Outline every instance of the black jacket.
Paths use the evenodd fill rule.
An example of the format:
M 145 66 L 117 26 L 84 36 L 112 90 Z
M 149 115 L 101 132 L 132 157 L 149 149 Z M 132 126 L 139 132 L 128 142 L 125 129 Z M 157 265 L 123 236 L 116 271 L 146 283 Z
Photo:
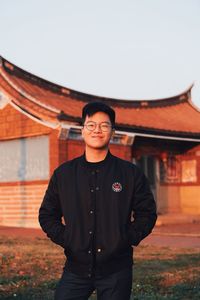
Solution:
M 144 238 L 150 233 L 155 224 L 156 218 L 156 205 L 146 177 L 141 172 L 135 165 L 127 161 L 122 160 L 114 156 L 108 152 L 107 156 L 102 162 L 96 163 L 88 163 L 84 155 L 80 157 L 65 163 L 58 167 L 51 178 L 39 212 L 39 221 L 42 228 L 49 238 L 55 243 L 63 247 L 67 258 L 66 266 L 70 271 L 83 276 L 91 276 L 93 273 L 103 275 L 115 272 L 132 265 L 132 245 L 136 246 Z M 132 214 L 135 220 L 130 220 Z

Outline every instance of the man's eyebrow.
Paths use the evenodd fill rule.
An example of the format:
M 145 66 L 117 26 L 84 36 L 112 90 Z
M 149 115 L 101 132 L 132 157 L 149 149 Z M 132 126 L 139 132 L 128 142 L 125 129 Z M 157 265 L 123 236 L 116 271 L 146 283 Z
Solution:
M 111 122 L 107 121 L 103 121 L 98 124 L 100 124 L 104 123 L 111 124 Z M 87 123 L 92 122 L 93 123 L 97 123 L 97 122 L 90 120 L 88 120 Z

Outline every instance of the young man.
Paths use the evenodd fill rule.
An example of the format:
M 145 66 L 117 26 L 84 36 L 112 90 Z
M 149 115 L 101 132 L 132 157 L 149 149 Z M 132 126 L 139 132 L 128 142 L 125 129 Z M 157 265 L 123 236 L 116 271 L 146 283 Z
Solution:
M 156 206 L 146 178 L 136 166 L 130 162 L 119 159 L 110 153 L 108 146 L 114 131 L 115 119 L 115 111 L 104 103 L 92 102 L 83 107 L 82 118 L 83 123 L 82 134 L 85 144 L 85 153 L 81 156 L 63 164 L 56 169 L 51 179 L 39 212 L 39 221 L 42 228 L 53 242 L 63 247 L 67 258 L 62 277 L 57 287 L 55 295 L 55 300 L 65 300 L 69 299 L 80 300 L 88 299 L 96 288 L 98 300 L 130 300 L 132 282 L 133 246 L 137 246 L 141 240 L 150 233 L 156 222 Z M 134 221 L 130 218 L 134 214 Z M 62 224 L 62 216 L 64 220 Z

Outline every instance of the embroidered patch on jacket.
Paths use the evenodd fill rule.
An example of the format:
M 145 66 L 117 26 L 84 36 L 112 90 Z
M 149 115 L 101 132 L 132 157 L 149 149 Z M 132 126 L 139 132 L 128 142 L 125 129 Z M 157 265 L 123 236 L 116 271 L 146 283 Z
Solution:
M 122 187 L 121 183 L 117 182 L 116 182 L 112 184 L 112 190 L 115 192 L 121 192 L 122 191 Z

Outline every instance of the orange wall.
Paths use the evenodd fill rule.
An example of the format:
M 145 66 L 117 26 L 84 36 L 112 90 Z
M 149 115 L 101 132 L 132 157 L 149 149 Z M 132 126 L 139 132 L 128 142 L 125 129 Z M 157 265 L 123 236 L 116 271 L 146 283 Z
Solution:
M 200 186 L 195 185 L 179 186 L 167 185 L 169 186 L 158 186 L 157 191 L 157 200 L 158 198 L 157 205 L 158 213 L 164 214 L 167 213 L 175 213 L 180 214 L 182 213 L 187 214 L 200 215 Z
M 33 182 L 28 184 L 22 183 L 16 183 L 12 185 L 0 185 L 0 225 L 8 226 L 27 227 L 39 227 L 38 218 L 38 211 L 40 206 L 47 186 L 47 182 L 42 182 L 44 183 L 38 182 Z
M 36 136 L 37 135 L 47 134 L 52 130 L 47 127 L 40 124 L 32 120 L 25 115 L 21 113 L 16 110 L 9 104 L 3 109 L 0 109 L 0 140 L 5 140 L 22 137 Z
M 48 181 L 38 181 L 32 182 L 28 181 L 26 182 L 0 183 L 0 225 L 9 226 L 34 227 L 38 227 L 38 210 L 44 195 Z M 50 147 L 50 169 L 58 165 L 58 152 L 56 147 L 54 147 L 57 142 L 58 132 L 57 130 L 53 130 L 34 121 L 13 108 L 9 103 L 4 109 L 0 110 L 0 141 L 12 139 L 22 138 L 48 134 L 50 135 L 50 143 L 52 147 Z

